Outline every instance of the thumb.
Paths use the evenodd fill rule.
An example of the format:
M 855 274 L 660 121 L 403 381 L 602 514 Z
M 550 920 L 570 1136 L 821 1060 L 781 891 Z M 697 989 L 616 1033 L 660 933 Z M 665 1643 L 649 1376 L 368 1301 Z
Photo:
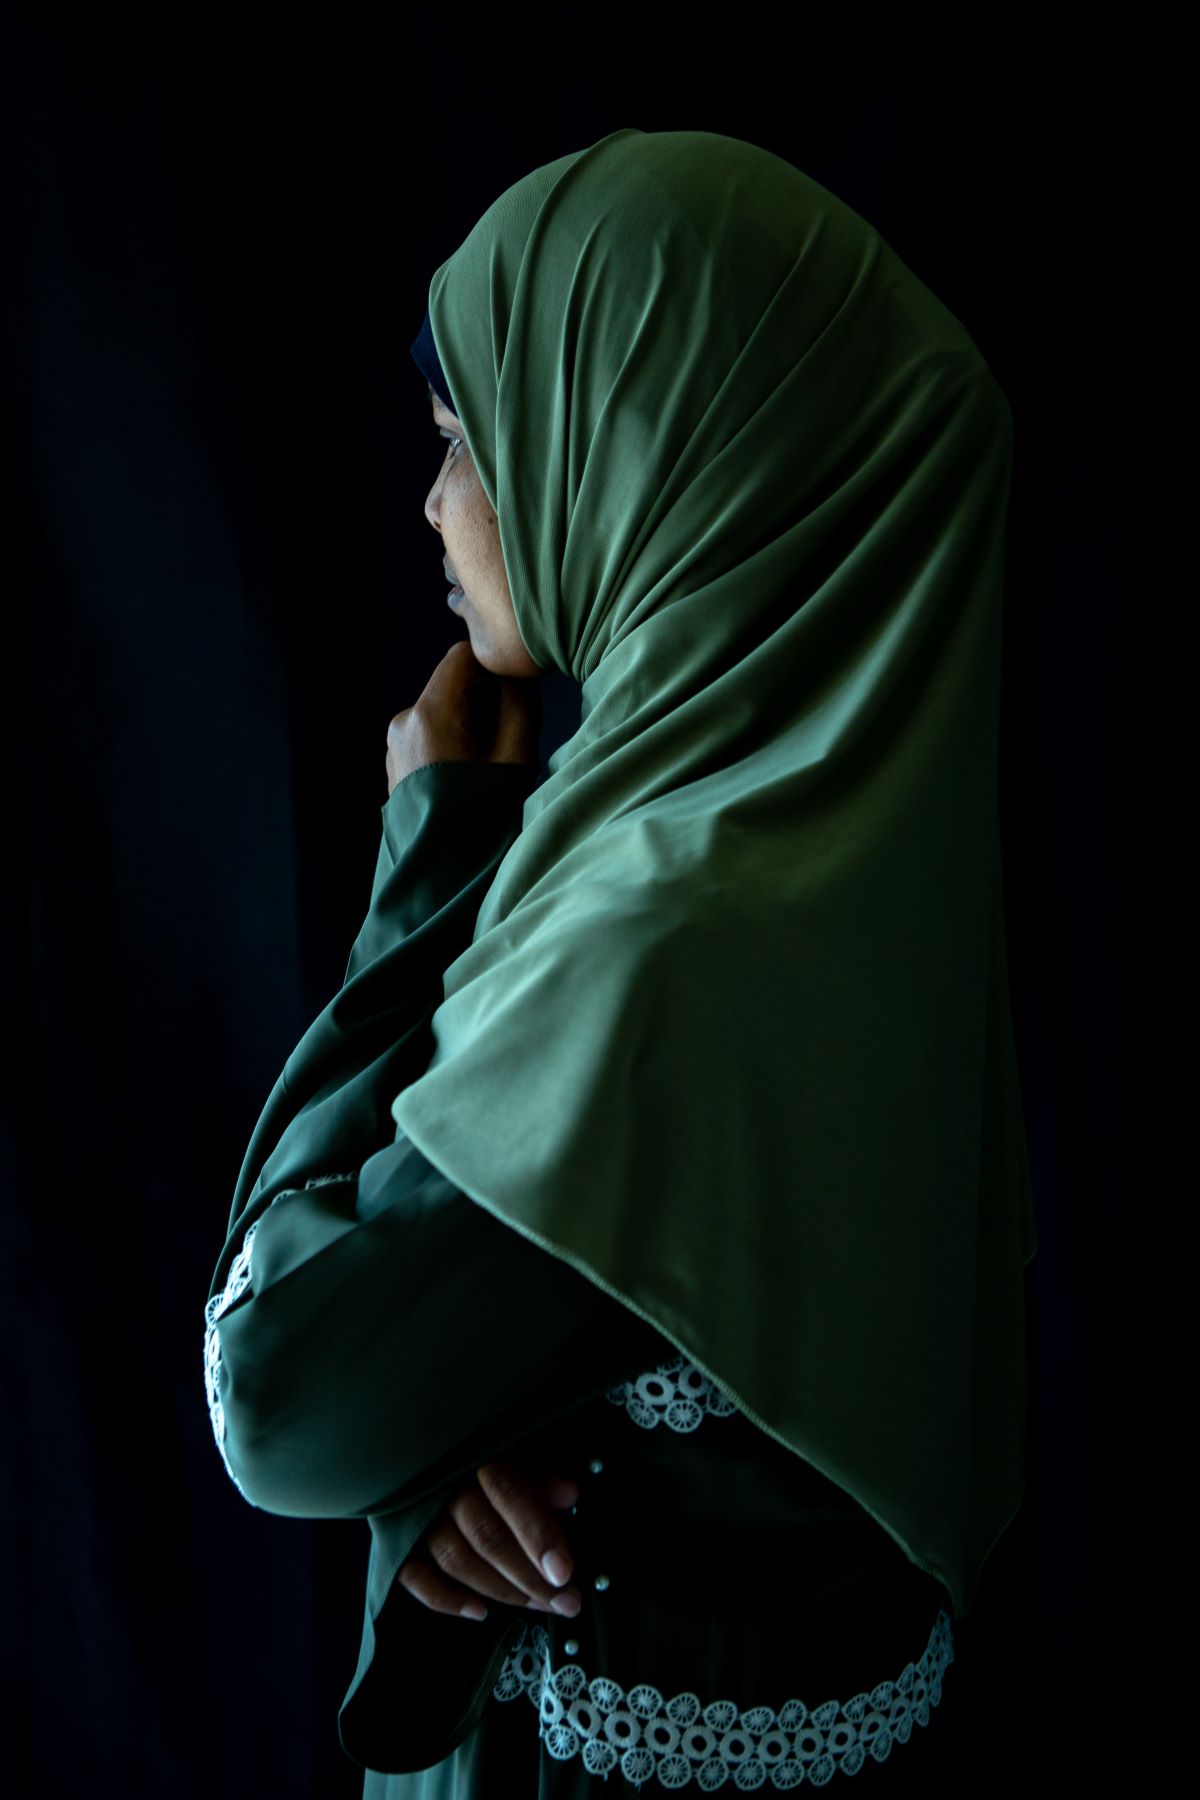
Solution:
M 486 686 L 490 673 L 476 660 L 468 639 L 461 639 L 454 642 L 436 665 L 425 686 L 424 693 L 434 700 L 451 696 L 464 697 L 477 687 Z

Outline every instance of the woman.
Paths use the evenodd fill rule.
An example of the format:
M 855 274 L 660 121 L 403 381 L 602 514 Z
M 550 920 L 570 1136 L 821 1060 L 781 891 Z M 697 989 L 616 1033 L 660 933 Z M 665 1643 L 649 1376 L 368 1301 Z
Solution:
M 852 210 L 769 151 L 717 134 L 623 130 L 535 171 L 500 197 L 434 277 L 415 355 L 448 450 L 427 506 L 468 632 L 389 731 L 389 792 L 372 901 L 340 991 L 289 1058 L 248 1147 L 206 1313 L 206 1379 L 215 1432 L 230 1474 L 252 1503 L 289 1516 L 368 1518 L 372 1537 L 362 1651 L 338 1726 L 370 1800 L 589 1794 L 653 1785 L 784 1789 L 841 1775 L 923 1788 L 953 1633 L 1023 1495 L 1023 1267 L 1037 1247 L 1009 1006 L 995 791 L 1004 524 L 1012 454 L 1009 406 L 965 330 Z M 555 667 L 582 683 L 581 723 L 536 782 L 537 673 Z

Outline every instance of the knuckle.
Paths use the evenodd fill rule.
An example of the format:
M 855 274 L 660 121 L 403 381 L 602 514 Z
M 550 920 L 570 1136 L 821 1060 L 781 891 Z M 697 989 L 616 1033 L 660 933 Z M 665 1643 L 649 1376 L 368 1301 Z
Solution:
M 465 1569 L 469 1559 L 466 1547 L 461 1539 L 447 1539 L 440 1539 L 430 1547 L 433 1559 L 441 1570 L 448 1574 L 455 1574 Z
M 471 1523 L 470 1538 L 473 1545 L 485 1558 L 492 1559 L 509 1547 L 512 1541 L 512 1535 L 503 1521 L 492 1513 Z

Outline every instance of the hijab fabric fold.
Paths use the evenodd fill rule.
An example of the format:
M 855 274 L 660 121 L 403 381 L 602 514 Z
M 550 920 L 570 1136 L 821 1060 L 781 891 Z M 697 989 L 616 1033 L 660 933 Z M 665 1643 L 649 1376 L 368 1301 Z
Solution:
M 410 346 L 410 354 L 448 411 L 455 412 L 445 375 L 441 367 L 433 337 L 429 313 L 426 309 L 420 330 Z
M 652 1322 L 761 1428 L 840 1485 L 969 1613 L 983 1564 L 1024 1497 L 1025 1354 L 1023 1272 L 1037 1239 L 1009 997 L 997 796 L 1004 536 L 1012 457 L 1012 412 L 983 357 L 961 324 L 859 215 L 778 155 L 722 134 L 625 129 L 535 170 L 500 196 L 430 281 L 427 310 L 435 354 L 497 521 L 516 619 L 530 656 L 582 683 L 580 728 L 557 750 L 481 905 L 470 946 L 446 969 L 430 1064 L 391 1104 L 396 1125 L 470 1197 Z

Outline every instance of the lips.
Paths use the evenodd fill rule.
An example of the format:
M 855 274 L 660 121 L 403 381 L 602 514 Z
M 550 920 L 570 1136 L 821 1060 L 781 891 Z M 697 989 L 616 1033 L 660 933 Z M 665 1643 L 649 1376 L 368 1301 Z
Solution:
M 454 585 L 459 585 L 459 579 L 454 572 L 446 562 L 444 562 L 444 570 L 447 580 Z

